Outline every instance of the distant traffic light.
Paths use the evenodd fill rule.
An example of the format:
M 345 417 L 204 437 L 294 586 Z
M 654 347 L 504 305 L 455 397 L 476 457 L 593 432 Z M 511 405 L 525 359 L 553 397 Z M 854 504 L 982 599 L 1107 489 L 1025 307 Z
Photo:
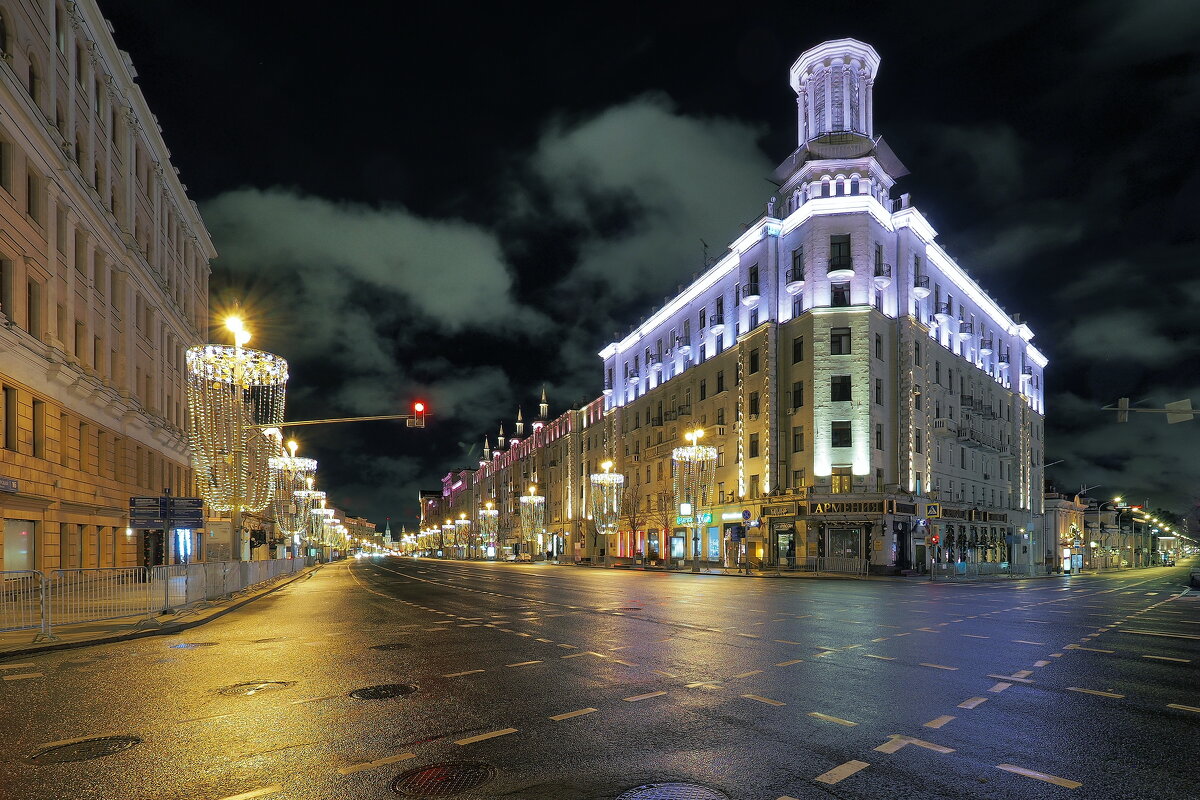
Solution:
M 425 427 L 425 420 L 426 406 L 423 401 L 415 401 L 412 406 L 413 412 L 412 418 L 408 420 L 408 427 Z
M 931 544 L 935 545 L 939 544 L 940 540 L 939 535 L 933 534 L 930 538 Z

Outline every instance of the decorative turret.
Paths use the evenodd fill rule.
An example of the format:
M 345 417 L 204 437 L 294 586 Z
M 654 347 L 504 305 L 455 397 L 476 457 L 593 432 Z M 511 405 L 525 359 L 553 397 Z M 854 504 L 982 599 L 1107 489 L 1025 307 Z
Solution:
M 543 421 L 548 421 L 549 417 L 549 408 L 545 386 L 542 387 L 538 417 Z
M 524 426 L 522 410 L 519 407 L 516 419 L 516 436 L 520 437 L 524 435 Z
M 837 144 L 860 137 L 869 141 L 873 139 L 873 84 L 881 59 L 873 46 L 848 38 L 825 42 L 804 52 L 793 65 L 790 72 L 791 86 L 798 96 L 798 143 L 802 146 L 817 140 L 838 138 Z
M 504 432 L 503 424 L 501 423 L 499 428 L 498 441 L 498 450 L 504 450 L 506 445 L 506 440 Z
M 485 465 L 490 462 L 492 457 L 489 438 L 485 436 L 482 459 L 480 461 L 481 466 Z

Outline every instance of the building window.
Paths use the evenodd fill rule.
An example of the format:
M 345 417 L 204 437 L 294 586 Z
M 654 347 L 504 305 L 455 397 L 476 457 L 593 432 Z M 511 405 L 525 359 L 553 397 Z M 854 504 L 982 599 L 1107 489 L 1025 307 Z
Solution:
M 793 410 L 801 408 L 804 406 L 804 383 L 801 381 L 795 381 L 792 386 L 792 406 Z
M 802 295 L 798 295 L 793 298 L 792 305 L 792 317 L 799 317 L 803 311 L 803 302 Z
M 39 92 L 41 79 L 36 64 L 31 60 L 28 66 L 26 86 L 29 95 L 37 106 L 39 99 Z
M 848 234 L 830 235 L 830 269 L 851 269 L 850 237 Z
M 792 453 L 804 452 L 804 443 L 803 426 L 792 426 Z
M 698 323 L 698 327 L 701 331 L 707 327 L 706 320 L 707 309 L 703 308 L 699 311 Z
M 792 263 L 793 275 L 795 279 L 802 280 L 804 276 L 804 268 L 803 247 L 799 247 L 792 252 Z
M 756 499 L 760 497 L 760 475 L 751 475 L 749 481 L 749 498 Z
M 851 425 L 850 421 L 833 421 L 831 424 L 831 435 L 832 447 L 838 448 L 851 447 L 852 443 Z
M 883 450 L 883 424 L 875 424 L 875 449 Z
M 876 378 L 874 382 L 875 388 L 875 404 L 879 405 L 883 405 L 883 383 L 882 379 Z
M 752 433 L 749 438 L 749 452 L 748 454 L 750 458 L 754 458 L 759 457 L 759 448 L 760 446 L 758 433 Z
M 717 407 L 715 417 L 717 425 L 725 425 L 725 407 Z
M 803 337 L 794 337 L 792 343 L 792 362 L 793 364 L 802 362 L 804 357 L 804 341 Z
M 43 212 L 45 200 L 43 188 L 43 180 L 31 170 L 27 173 L 27 182 L 26 213 L 32 220 L 40 225 L 43 224 Z
M 755 348 L 750 351 L 749 358 L 749 365 L 748 374 L 754 374 L 758 372 L 760 368 L 760 356 L 758 348 Z
M 830 332 L 830 351 L 831 355 L 851 354 L 851 341 L 849 328 L 832 328 Z
M 753 330 L 758 327 L 759 321 L 759 312 L 757 307 L 750 312 L 748 320 L 748 330 Z
M 699 347 L 697 363 L 703 363 L 706 359 L 706 344 L 701 344 Z
M 756 417 L 760 412 L 760 397 L 758 392 L 750 392 L 748 400 L 748 412 L 752 417 Z
M 42 459 L 46 458 L 46 432 L 45 403 L 40 400 L 34 399 L 32 409 L 33 435 L 33 456 Z
M 883 358 L 883 342 L 881 334 L 877 333 L 875 335 L 875 358 L 882 360 Z
M 851 467 L 846 466 L 832 467 L 831 482 L 831 491 L 834 493 L 850 493 L 852 490 L 852 472 Z
M 792 472 L 792 486 L 799 488 L 804 486 L 806 475 L 804 469 L 794 469 Z
M 720 444 L 717 448 L 717 467 L 725 467 L 725 446 Z
M 850 287 L 849 283 L 835 283 L 831 285 L 831 306 L 836 307 L 847 307 L 851 305 Z
M 701 379 L 699 383 L 699 400 L 702 401 L 706 399 L 707 395 L 707 387 L 706 380 Z
M 716 393 L 720 393 L 725 391 L 725 385 L 724 374 L 723 370 L 717 372 L 716 379 Z
M 848 401 L 852 400 L 851 380 L 851 376 L 847 375 L 835 375 L 831 377 L 831 389 L 830 400 L 835 402 Z
M 17 424 L 18 420 L 17 391 L 15 387 L 4 386 L 2 390 L 3 398 L 3 448 L 12 451 L 18 451 L 18 441 Z
M 914 449 L 917 454 L 924 455 L 922 431 L 917 429 L 914 433 Z
M 10 54 L 9 39 L 9 34 L 7 20 L 4 10 L 0 10 L 0 52 L 6 54 Z
M 0 187 L 3 187 L 9 194 L 13 194 L 13 159 L 12 157 L 13 149 L 12 143 L 0 137 Z
M 921 343 L 916 341 L 914 349 L 914 362 L 915 366 L 922 366 L 921 348 Z

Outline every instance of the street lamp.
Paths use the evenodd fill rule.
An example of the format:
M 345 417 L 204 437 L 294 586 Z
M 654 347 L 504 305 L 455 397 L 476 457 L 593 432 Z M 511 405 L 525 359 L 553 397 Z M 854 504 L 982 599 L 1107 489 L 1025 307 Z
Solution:
M 681 508 L 685 505 L 690 506 L 693 529 L 693 546 L 692 573 L 700 572 L 700 551 L 701 509 L 714 480 L 717 457 L 717 448 L 698 444 L 704 433 L 703 429 L 698 428 L 683 434 L 689 445 L 673 449 L 672 456 L 674 467 L 674 488 L 675 500 Z
M 601 565 L 606 564 L 610 535 L 617 531 L 625 486 L 625 475 L 618 473 L 612 473 L 613 461 L 607 460 L 599 464 L 604 472 L 591 474 L 589 478 L 591 492 L 589 498 L 591 517 L 599 535 L 603 536 L 604 552 L 600 560 Z
M 251 337 L 239 316 L 226 319 L 226 328 L 233 334 L 234 346 L 210 344 L 189 348 L 185 355 L 187 377 L 188 437 L 196 468 L 197 484 L 210 509 L 231 512 L 232 541 L 232 559 L 243 560 L 242 512 L 263 510 L 272 500 L 269 459 L 279 452 L 277 441 L 263 432 L 262 426 L 279 426 L 283 422 L 288 366 L 285 360 L 273 354 L 244 347 Z
M 532 543 L 534 535 L 539 535 L 543 532 L 545 505 L 545 498 L 536 494 L 537 486 L 532 484 L 529 489 L 529 495 L 521 496 L 519 500 L 521 509 L 520 514 L 520 523 L 523 541 L 525 541 L 532 561 Z

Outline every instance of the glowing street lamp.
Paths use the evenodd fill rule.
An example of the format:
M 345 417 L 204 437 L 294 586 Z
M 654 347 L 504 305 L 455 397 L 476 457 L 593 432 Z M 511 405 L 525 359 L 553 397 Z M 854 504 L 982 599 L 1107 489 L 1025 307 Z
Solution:
M 717 448 L 698 444 L 704 433 L 703 428 L 698 428 L 683 435 L 689 444 L 684 447 L 674 448 L 672 455 L 674 466 L 674 495 L 681 508 L 686 505 L 690 509 L 694 529 L 693 544 L 692 572 L 700 572 L 701 509 L 711 489 L 715 476 L 717 457 Z
M 499 510 L 494 507 L 494 503 L 490 500 L 485 503 L 485 507 L 478 510 L 478 520 L 479 536 L 485 548 L 485 554 L 489 557 L 494 557 L 496 553 L 496 536 L 498 529 Z
M 469 551 L 469 534 L 470 522 L 466 517 L 466 513 L 460 513 L 459 519 L 454 520 L 456 545 L 459 545 L 460 538 L 467 546 Z M 463 553 L 459 552 L 459 558 L 463 557 Z
M 606 564 L 609 543 L 608 538 L 618 529 L 620 513 L 625 487 L 625 475 L 618 473 L 612 473 L 613 461 L 607 460 L 599 464 L 604 472 L 591 474 L 589 480 L 591 490 L 589 494 L 591 517 L 599 535 L 603 536 L 604 552 L 600 561 L 602 565 Z
M 544 529 L 545 498 L 537 495 L 537 485 L 531 485 L 529 489 L 529 495 L 519 497 L 520 509 L 520 523 L 522 540 L 525 545 L 526 551 L 530 553 L 532 561 L 532 542 L 534 537 L 543 533 Z

